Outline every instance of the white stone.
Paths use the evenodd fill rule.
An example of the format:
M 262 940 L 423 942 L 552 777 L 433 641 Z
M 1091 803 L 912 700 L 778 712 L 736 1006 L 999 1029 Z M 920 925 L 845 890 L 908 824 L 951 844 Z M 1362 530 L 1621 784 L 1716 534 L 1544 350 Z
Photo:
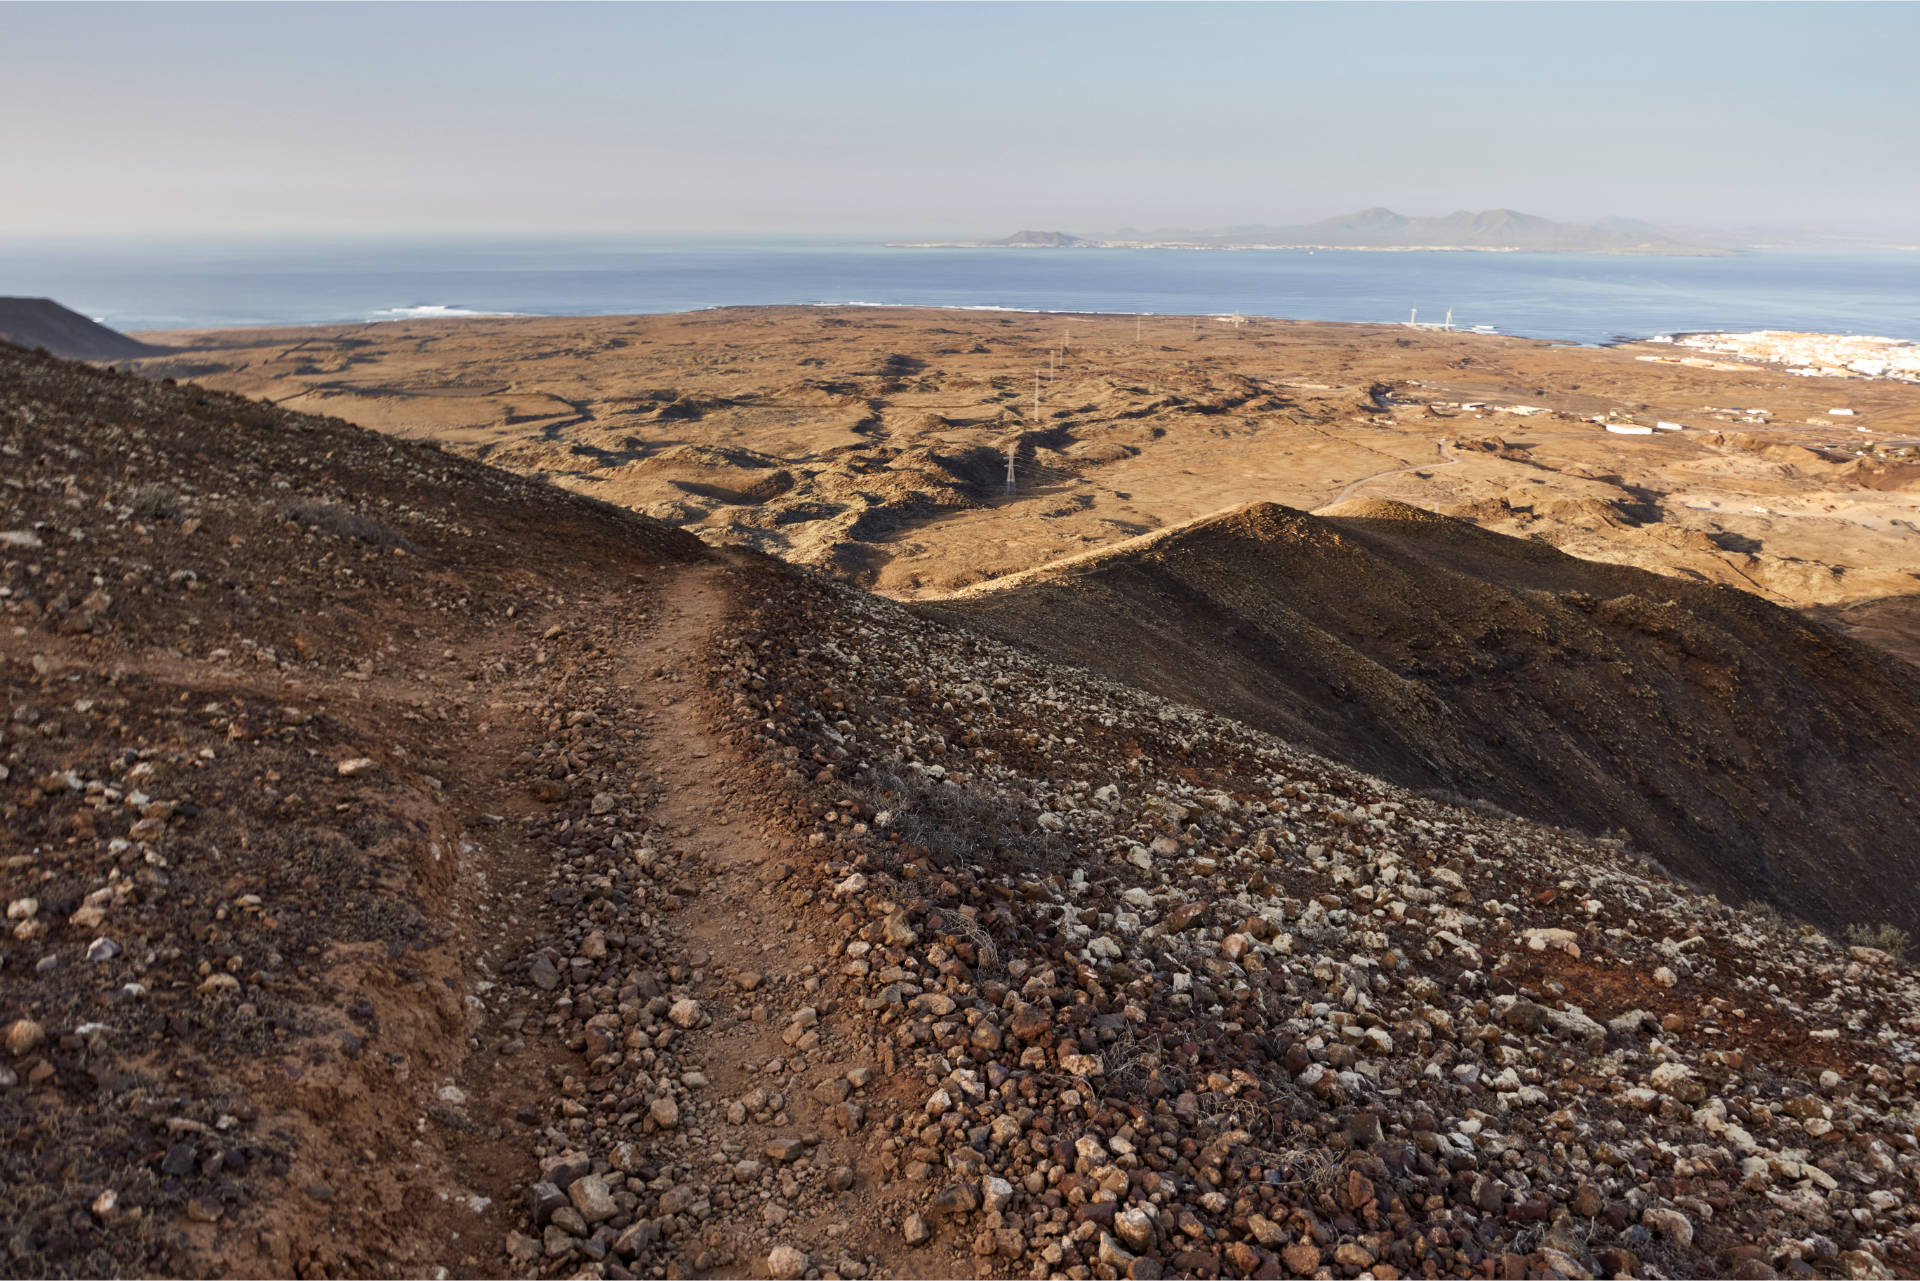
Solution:
M 769 1277 L 777 1281 L 797 1281 L 805 1275 L 810 1266 L 810 1259 L 805 1253 L 791 1246 L 781 1245 L 773 1248 L 769 1253 L 766 1260 Z

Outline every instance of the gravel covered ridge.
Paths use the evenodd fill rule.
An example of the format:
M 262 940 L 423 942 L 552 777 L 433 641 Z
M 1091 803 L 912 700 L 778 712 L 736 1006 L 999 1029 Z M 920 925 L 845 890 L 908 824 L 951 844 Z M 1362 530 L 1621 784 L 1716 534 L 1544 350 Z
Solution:
M 0 343 L 0 994 L 0 1275 L 361 1275 L 491 1266 L 521 1171 L 502 1169 L 499 1142 L 539 1078 L 494 1069 L 511 1029 L 489 1025 L 508 945 L 531 932 L 514 897 L 552 853 L 505 818 L 532 804 L 513 758 L 547 731 L 528 709 L 572 674 L 547 632 L 586 586 L 631 624 L 648 597 L 636 573 L 705 556 L 697 540 L 615 509 L 342 422 L 30 355 Z
M 1920 986 L 1892 957 L 1730 910 L 1583 838 L 1430 802 L 1241 726 L 1040 660 L 862 593 L 770 566 L 739 571 L 739 613 L 709 675 L 739 745 L 767 777 L 766 795 L 813 857 L 799 869 L 842 916 L 835 961 L 905 1098 L 868 1118 L 886 1175 L 920 1191 L 896 1225 L 908 1272 L 921 1242 L 965 1244 L 981 1273 L 1042 1276 L 1268 1276 L 1891 1275 L 1920 1269 L 1913 1215 Z

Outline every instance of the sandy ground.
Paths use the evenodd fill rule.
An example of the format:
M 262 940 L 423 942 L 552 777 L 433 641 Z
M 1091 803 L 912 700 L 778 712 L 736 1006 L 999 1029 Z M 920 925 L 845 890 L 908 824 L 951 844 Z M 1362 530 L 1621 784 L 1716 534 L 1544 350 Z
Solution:
M 462 320 L 141 335 L 180 350 L 141 367 L 444 445 L 691 528 L 714 543 L 741 543 L 836 571 L 898 597 L 935 596 L 1238 504 L 1268 500 L 1310 510 L 1357 496 L 1396 499 L 1547 541 L 1576 554 L 1734 586 L 1825 615 L 1910 658 L 1920 657 L 1913 617 L 1920 522 L 1920 387 L 1872 379 L 1807 379 L 1733 360 L 1670 364 L 1671 348 L 1586 349 L 1515 338 L 1381 326 L 1276 321 L 1035 315 L 904 309 L 742 308 L 670 316 Z M 1598 419 L 1685 427 L 1646 436 L 1608 433 Z

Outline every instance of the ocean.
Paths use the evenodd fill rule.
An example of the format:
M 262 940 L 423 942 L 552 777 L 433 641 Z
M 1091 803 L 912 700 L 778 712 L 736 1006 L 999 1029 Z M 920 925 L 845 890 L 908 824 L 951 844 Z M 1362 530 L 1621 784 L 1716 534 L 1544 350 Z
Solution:
M 1137 314 L 1227 314 L 1355 322 L 1441 321 L 1450 309 L 1454 327 L 1590 344 L 1688 331 L 1790 329 L 1920 339 L 1920 253 L 1866 255 L 1755 253 L 1716 258 L 1449 252 L 964 249 L 907 249 L 848 239 L 637 237 L 623 240 L 188 243 L 0 242 L 0 295 L 47 296 L 120 330 L 376 321 L 424 315 L 581 315 L 670 312 L 753 304 L 871 304 Z

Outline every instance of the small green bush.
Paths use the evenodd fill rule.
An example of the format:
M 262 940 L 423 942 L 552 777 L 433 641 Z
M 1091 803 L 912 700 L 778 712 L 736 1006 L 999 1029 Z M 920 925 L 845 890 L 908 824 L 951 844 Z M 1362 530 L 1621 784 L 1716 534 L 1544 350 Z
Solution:
M 1905 959 L 1912 946 L 1912 938 L 1908 932 L 1888 922 L 1873 926 L 1858 924 L 1847 926 L 1843 933 L 1844 940 L 1850 945 L 1875 948 L 1886 952 L 1899 959 Z

